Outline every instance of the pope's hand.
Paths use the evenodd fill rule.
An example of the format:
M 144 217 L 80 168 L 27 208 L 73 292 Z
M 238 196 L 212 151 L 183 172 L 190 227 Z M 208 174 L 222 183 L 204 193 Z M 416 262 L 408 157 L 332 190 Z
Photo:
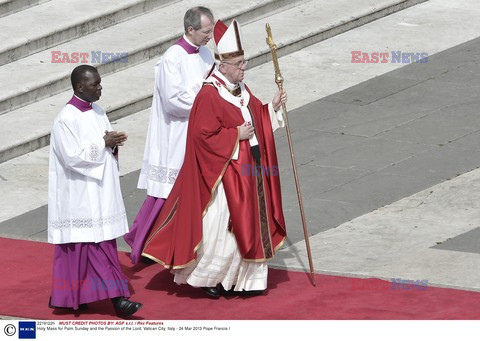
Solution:
M 287 95 L 286 91 L 284 90 L 280 91 L 279 89 L 275 95 L 272 101 L 272 104 L 275 111 L 278 111 L 282 105 L 286 103 L 288 98 Z
M 253 136 L 254 132 L 254 130 L 253 126 L 249 123 L 245 122 L 243 125 L 239 126 L 238 125 L 239 131 L 239 139 L 242 140 L 246 140 Z

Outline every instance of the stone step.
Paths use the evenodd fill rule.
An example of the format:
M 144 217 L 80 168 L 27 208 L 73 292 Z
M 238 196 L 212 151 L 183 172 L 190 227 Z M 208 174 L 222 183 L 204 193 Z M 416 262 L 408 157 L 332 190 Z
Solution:
M 14 13 L 39 4 L 44 3 L 51 0 L 0 0 L 0 18 Z
M 175 0 L 125 0 L 121 1 L 101 0 L 51 0 L 6 16 L 0 19 L 0 43 L 0 66 L 62 43 L 111 26 L 167 4 Z
M 319 40 L 318 35 L 339 33 L 344 32 L 336 27 L 342 27 L 346 30 L 353 28 L 348 22 L 355 22 L 361 25 L 368 21 L 368 15 L 377 16 L 380 7 L 376 6 L 367 12 L 364 7 L 356 8 L 350 3 L 346 8 L 347 0 L 337 0 L 338 7 L 332 5 L 324 6 L 328 1 L 324 0 L 314 0 L 250 23 L 243 26 L 243 31 L 247 56 L 253 61 L 247 65 L 251 68 L 261 64 L 270 58 L 265 41 L 265 23 L 269 22 L 272 28 L 275 40 L 279 48 L 279 54 L 284 55 L 315 43 Z M 48 144 L 51 125 L 54 117 L 71 96 L 71 90 L 59 94 L 0 116 L 0 125 L 8 127 L 0 138 L 0 162 L 32 151 Z M 147 108 L 151 105 L 153 78 L 153 70 L 156 60 L 146 62 L 104 77 L 102 83 L 104 87 L 103 95 L 99 104 L 106 109 L 112 121 Z M 322 17 L 315 15 L 322 7 Z M 315 36 L 310 31 L 319 31 Z M 309 31 L 305 27 L 316 27 Z M 392 0 L 382 2 L 392 4 Z M 36 121 L 32 127 L 32 119 Z M 382 1 L 376 1 L 377 6 Z M 397 6 L 402 1 L 396 1 Z M 348 12 L 343 9 L 350 8 Z M 295 48 L 289 47 L 295 44 Z
M 75 53 L 81 56 L 78 61 L 95 65 L 104 76 L 149 60 L 153 58 L 157 59 L 167 48 L 183 34 L 183 23 L 184 10 L 179 11 L 180 3 L 182 8 L 191 8 L 199 3 L 195 0 L 184 0 L 179 2 L 172 3 L 143 15 L 43 51 L 0 67 L 0 79 L 6 79 L 11 78 L 14 84 L 0 84 L 0 114 L 4 113 L 53 95 L 70 88 L 70 73 L 75 63 L 68 63 L 66 58 L 58 54 L 70 56 Z M 267 14 L 293 6 L 302 1 L 274 0 L 261 1 L 255 0 L 246 0 L 234 5 L 222 0 L 210 0 L 209 6 L 217 17 L 227 21 L 234 17 L 243 22 L 254 20 Z M 102 57 L 102 53 L 114 53 L 128 57 L 116 62 L 109 62 Z M 19 73 L 19 71 L 27 68 L 29 72 Z

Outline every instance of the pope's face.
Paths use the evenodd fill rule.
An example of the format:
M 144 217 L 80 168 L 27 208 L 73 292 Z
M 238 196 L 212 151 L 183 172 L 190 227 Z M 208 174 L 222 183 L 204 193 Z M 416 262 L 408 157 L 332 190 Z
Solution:
M 221 65 L 222 70 L 221 71 L 226 78 L 233 84 L 243 81 L 244 77 L 246 63 L 243 55 L 238 57 L 232 58 L 222 62 Z
M 201 27 L 198 31 L 189 26 L 188 32 L 188 36 L 192 43 L 198 46 L 203 46 L 207 44 L 213 35 L 213 30 L 214 24 L 207 16 L 203 15 L 201 17 Z

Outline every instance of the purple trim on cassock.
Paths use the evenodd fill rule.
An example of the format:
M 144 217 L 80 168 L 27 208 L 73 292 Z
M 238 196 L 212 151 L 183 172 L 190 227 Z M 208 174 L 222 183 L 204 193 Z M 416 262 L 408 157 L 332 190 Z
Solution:
M 153 197 L 148 195 L 139 211 L 130 230 L 130 232 L 124 235 L 124 239 L 131 248 L 132 250 L 130 256 L 132 263 L 136 264 L 139 262 L 146 240 L 149 235 L 154 224 L 165 202 L 165 199 Z
M 199 47 L 195 47 L 193 46 L 182 37 L 175 43 L 178 45 L 182 47 L 188 54 L 192 54 L 199 53 Z
M 123 275 L 118 258 L 116 240 L 111 240 L 98 243 L 75 243 L 59 244 L 55 245 L 53 267 L 51 301 L 51 306 L 78 309 L 79 305 L 109 298 L 122 297 L 130 297 L 127 278 Z
M 74 95 L 70 100 L 67 104 L 70 104 L 74 106 L 82 112 L 84 112 L 92 109 L 92 103 L 84 101 L 80 99 Z

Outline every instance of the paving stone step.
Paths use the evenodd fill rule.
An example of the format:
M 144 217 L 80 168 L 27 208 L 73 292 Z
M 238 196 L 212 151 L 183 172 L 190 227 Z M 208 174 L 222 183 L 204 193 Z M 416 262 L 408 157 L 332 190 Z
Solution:
M 44 3 L 51 0 L 0 0 L 0 18 L 14 13 L 39 4 Z
M 183 21 L 184 11 L 179 11 L 180 3 L 184 9 L 198 5 L 198 0 L 184 0 L 180 2 L 175 2 L 132 19 L 56 46 L 0 67 L 0 78 L 11 78 L 13 83 L 0 85 L 0 114 L 4 113 L 53 95 L 70 88 L 70 73 L 74 63 L 68 63 L 75 52 L 79 61 L 87 62 L 97 66 L 102 75 L 107 75 L 149 60 L 153 58 L 157 59 L 165 50 L 183 34 Z M 280 10 L 287 9 L 299 3 L 308 1 L 268 0 L 269 1 L 246 0 L 239 4 L 234 4 L 220 0 L 210 0 L 209 6 L 217 17 L 227 21 L 234 17 L 243 23 L 251 21 Z M 128 56 L 112 63 L 109 57 L 105 58 L 108 53 L 114 53 L 120 56 Z M 17 72 L 28 68 L 28 72 Z M 10 76 L 15 74 L 14 79 Z
M 0 19 L 0 43 L 0 65 L 6 64 L 34 53 L 102 29 L 168 4 L 175 0 L 125 0 L 121 1 L 101 0 L 50 0 L 1 18 Z M 18 2 L 16 1 L 11 6 Z
M 350 12 L 345 11 L 347 0 L 340 0 L 336 2 L 339 7 L 323 7 L 327 0 L 316 0 L 306 2 L 276 14 L 256 20 L 243 26 L 247 55 L 251 62 L 249 68 L 260 65 L 269 59 L 269 52 L 265 42 L 265 23 L 269 22 L 274 33 L 274 37 L 279 48 L 279 55 L 285 55 L 303 48 L 322 40 L 321 36 L 327 36 L 341 33 L 346 30 L 356 27 L 348 23 L 353 22 L 360 26 L 368 21 L 368 16 L 376 17 L 381 13 L 387 14 L 390 8 L 378 6 L 379 0 L 369 11 L 364 8 L 355 8 L 350 4 Z M 71 95 L 71 90 L 64 92 L 0 116 L 0 125 L 8 127 L 5 132 L 0 138 L 2 148 L 0 152 L 0 162 L 4 161 L 42 147 L 48 144 L 52 120 Z M 150 107 L 151 103 L 153 76 L 153 70 L 156 60 L 148 61 L 103 77 L 103 82 L 105 90 L 100 103 L 107 111 L 111 120 L 115 120 Z M 414 1 L 384 1 L 383 5 L 396 6 L 407 3 L 414 4 Z M 26 131 L 21 127 L 31 126 L 32 117 L 35 117 L 35 126 Z M 305 28 L 315 26 L 315 34 Z M 316 15 L 321 7 L 323 12 L 321 18 Z

